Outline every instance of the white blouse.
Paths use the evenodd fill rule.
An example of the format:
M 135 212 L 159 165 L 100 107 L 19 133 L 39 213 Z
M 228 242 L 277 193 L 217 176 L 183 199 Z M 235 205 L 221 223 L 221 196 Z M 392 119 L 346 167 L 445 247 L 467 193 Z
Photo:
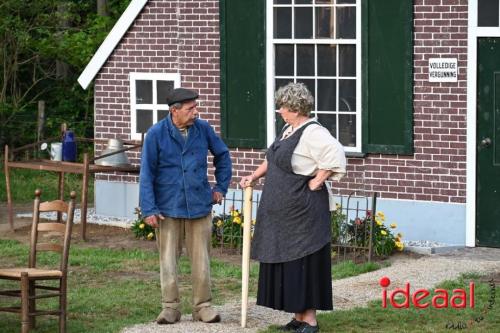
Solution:
M 319 169 L 328 170 L 332 170 L 333 174 L 328 179 L 338 181 L 346 174 L 346 159 L 343 147 L 330 133 L 326 128 L 318 124 L 310 124 L 304 131 L 293 153 L 291 162 L 292 168 L 295 173 L 307 176 L 314 176 Z M 292 135 L 300 128 L 311 121 L 315 121 L 315 119 L 310 119 L 294 129 L 290 126 L 285 130 L 281 139 L 282 140 Z

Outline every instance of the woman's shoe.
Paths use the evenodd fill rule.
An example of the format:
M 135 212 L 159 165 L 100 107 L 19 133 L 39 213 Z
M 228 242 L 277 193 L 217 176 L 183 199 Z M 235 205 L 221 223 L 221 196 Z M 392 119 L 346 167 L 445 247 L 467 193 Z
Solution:
M 280 326 L 278 328 L 279 331 L 286 332 L 292 332 L 297 330 L 304 322 L 298 321 L 297 319 L 293 318 L 292 319 L 288 324 Z
M 295 333 L 315 333 L 319 332 L 319 325 L 312 326 L 305 322 L 303 322 L 301 326 L 295 330 Z

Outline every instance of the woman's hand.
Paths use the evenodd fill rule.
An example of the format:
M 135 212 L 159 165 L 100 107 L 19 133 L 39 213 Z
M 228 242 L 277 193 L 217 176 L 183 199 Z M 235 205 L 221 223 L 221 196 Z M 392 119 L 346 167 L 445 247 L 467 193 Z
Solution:
M 253 179 L 252 175 L 250 175 L 242 177 L 239 184 L 243 189 L 247 187 L 252 185 L 253 183 Z
M 317 191 L 322 189 L 323 187 L 323 181 L 319 181 L 315 178 L 308 180 L 308 186 L 311 191 Z

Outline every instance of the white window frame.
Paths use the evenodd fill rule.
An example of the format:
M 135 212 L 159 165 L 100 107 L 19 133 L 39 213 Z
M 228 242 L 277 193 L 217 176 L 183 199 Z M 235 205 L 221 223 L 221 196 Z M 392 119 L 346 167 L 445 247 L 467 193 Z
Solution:
M 130 124 L 130 136 L 132 140 L 140 140 L 142 134 L 136 132 L 137 109 L 147 109 L 153 111 L 153 124 L 157 123 L 158 110 L 168 110 L 168 106 L 165 104 L 160 104 L 156 103 L 157 99 L 156 81 L 174 81 L 174 88 L 180 87 L 181 79 L 180 73 L 129 73 L 130 93 L 130 115 L 131 119 Z M 152 87 L 152 96 L 153 104 L 136 104 L 136 80 L 150 80 L 153 82 Z
M 338 114 L 356 114 L 356 147 L 344 147 L 346 152 L 361 152 L 362 140 L 362 129 L 361 122 L 362 114 L 361 109 L 362 105 L 361 82 L 362 78 L 361 49 L 361 0 L 356 0 L 356 39 L 328 39 L 324 38 L 298 39 L 274 39 L 273 35 L 274 21 L 273 9 L 276 7 L 328 7 L 322 4 L 303 5 L 299 4 L 285 5 L 274 5 L 272 0 L 267 0 L 266 5 L 266 77 L 267 87 L 266 91 L 267 109 L 267 147 L 274 141 L 276 134 L 275 128 L 276 114 L 274 98 L 275 86 L 274 44 L 309 44 L 313 45 L 324 44 L 337 44 L 348 43 L 356 46 L 356 76 L 351 78 L 356 78 L 356 112 L 336 111 L 334 112 L 337 116 L 337 134 L 339 130 Z M 293 23 L 294 17 L 292 8 L 292 34 L 294 25 Z M 317 12 L 313 9 L 313 23 Z M 315 36 L 315 24 L 313 24 L 313 36 Z M 338 84 L 337 87 L 337 106 L 339 102 L 338 97 Z M 309 77 L 315 80 L 318 76 Z M 337 73 L 339 73 L 338 68 L 338 61 L 337 64 Z M 332 113 L 332 112 L 318 112 L 321 113 Z M 341 7 L 346 5 L 335 5 Z M 293 78 L 296 79 L 295 73 Z M 323 78 L 331 78 L 329 77 L 320 77 Z M 317 96 L 317 88 L 315 93 Z M 335 138 L 338 135 L 334 134 Z M 317 66 L 315 61 L 315 67 Z

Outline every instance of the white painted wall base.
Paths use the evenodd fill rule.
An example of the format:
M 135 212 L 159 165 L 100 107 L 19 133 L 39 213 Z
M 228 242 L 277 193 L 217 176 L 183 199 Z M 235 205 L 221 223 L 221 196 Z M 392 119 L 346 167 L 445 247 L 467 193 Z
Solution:
M 139 206 L 139 187 L 137 183 L 113 182 L 95 180 L 95 206 L 96 214 L 106 216 L 133 219 L 135 218 L 134 212 L 135 208 Z
M 378 198 L 377 203 L 377 211 L 383 211 L 387 219 L 385 224 L 396 223 L 398 227 L 395 232 L 401 232 L 405 241 L 425 240 L 438 242 L 450 245 L 465 246 L 465 235 L 466 225 L 465 204 L 458 204 L 434 202 L 384 199 Z M 101 181 L 95 181 L 95 205 L 97 214 L 106 216 L 134 218 L 134 208 L 138 206 L 138 184 Z M 242 190 L 230 190 L 227 195 L 225 209 L 227 213 L 234 199 L 234 208 L 241 210 Z M 214 214 L 222 214 L 223 205 L 214 205 Z M 254 191 L 254 201 L 260 198 L 261 191 Z M 253 218 L 257 215 L 254 209 Z

